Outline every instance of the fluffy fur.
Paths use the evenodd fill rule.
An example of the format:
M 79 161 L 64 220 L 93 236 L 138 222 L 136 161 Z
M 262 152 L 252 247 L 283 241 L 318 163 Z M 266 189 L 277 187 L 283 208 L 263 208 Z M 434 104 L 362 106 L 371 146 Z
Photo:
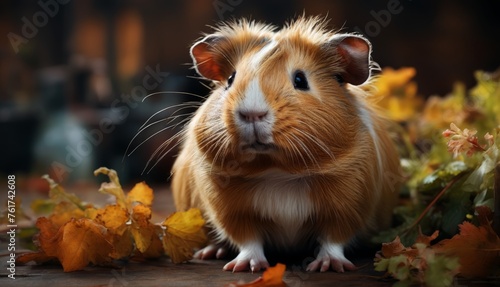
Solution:
M 224 268 L 234 271 L 265 268 L 267 264 L 263 251 L 263 246 L 290 251 L 314 241 L 320 242 L 322 248 L 317 260 L 310 265 L 308 269 L 325 271 L 330 268 L 340 271 L 355 268 L 343 255 L 342 247 L 356 235 L 388 227 L 397 194 L 394 178 L 398 177 L 399 159 L 387 131 L 387 123 L 376 113 L 362 93 L 353 85 L 367 80 L 370 73 L 370 44 L 360 36 L 336 33 L 326 29 L 326 23 L 318 18 L 301 18 L 277 31 L 274 27 L 244 20 L 223 25 L 193 45 L 191 51 L 197 72 L 214 82 L 214 90 L 196 113 L 187 127 L 182 149 L 174 166 L 172 188 L 177 209 L 200 208 L 214 232 L 214 241 L 229 243 L 239 249 L 240 255 Z M 310 86 L 308 90 L 295 89 L 293 81 L 295 71 L 303 71 Z M 213 255 L 216 248 L 210 246 L 203 255 Z M 241 116 L 249 113 L 253 116 L 251 122 Z M 230 86 L 227 80 L 231 77 L 233 81 Z

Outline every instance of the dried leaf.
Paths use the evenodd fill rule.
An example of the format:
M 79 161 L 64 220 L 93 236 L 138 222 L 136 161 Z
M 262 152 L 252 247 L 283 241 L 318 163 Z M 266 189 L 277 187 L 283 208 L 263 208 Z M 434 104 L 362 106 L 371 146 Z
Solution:
M 79 219 L 85 217 L 85 212 L 72 203 L 66 201 L 62 201 L 57 204 L 49 218 L 52 223 L 58 227 L 62 226 L 72 219 Z
M 151 219 L 151 209 L 145 205 L 139 204 L 133 208 L 132 215 L 132 224 L 130 230 L 137 248 L 141 253 L 146 251 L 152 243 L 154 237 L 158 237 L 155 226 L 148 221 Z
M 64 202 L 69 202 L 73 204 L 79 208 L 79 209 L 83 210 L 85 209 L 85 205 L 83 204 L 82 200 L 75 195 L 71 193 L 67 193 L 61 186 L 53 181 L 48 175 L 45 175 L 41 177 L 48 181 L 50 186 L 49 195 L 50 199 L 55 203 Z
M 148 248 L 144 252 L 140 252 L 138 249 L 140 256 L 141 256 L 145 258 L 158 258 L 164 255 L 165 251 L 164 253 L 163 243 L 162 241 L 157 235 L 162 233 L 162 230 L 160 226 L 154 226 L 156 230 L 155 231 L 155 236 L 153 236 Z
M 107 228 L 110 233 L 116 234 L 121 236 L 127 228 L 126 224 L 129 219 L 129 215 L 127 210 L 117 205 L 109 205 L 104 208 L 96 211 L 96 215 L 94 221 L 97 223 L 102 225 Z
M 202 228 L 205 222 L 199 209 L 194 209 L 194 208 L 184 212 L 176 212 L 168 217 L 162 224 L 165 228 L 165 233 L 163 237 L 163 244 L 165 251 L 171 258 L 172 262 L 179 263 L 192 259 L 193 253 L 193 249 L 201 247 L 206 243 L 206 236 Z
M 255 280 L 251 282 L 247 283 L 232 283 L 226 286 L 228 287 L 285 287 L 286 285 L 283 280 L 284 273 L 286 269 L 286 265 L 278 263 L 276 266 L 267 268 L 263 275 Z
M 123 208 L 127 208 L 126 199 L 124 192 L 120 184 L 118 176 L 116 170 L 110 169 L 103 167 L 101 167 L 94 171 L 94 175 L 96 176 L 100 174 L 108 175 L 110 182 L 102 183 L 99 192 L 115 196 L 116 200 L 116 204 Z
M 153 191 L 145 182 L 139 182 L 141 183 L 137 183 L 127 195 L 127 203 L 130 208 L 134 202 L 138 202 L 143 204 L 147 206 L 151 206 L 154 198 Z
M 62 265 L 65 272 L 68 272 L 82 269 L 90 263 L 102 265 L 111 261 L 108 255 L 112 250 L 112 246 L 105 238 L 105 228 L 87 219 L 73 219 L 58 229 L 57 233 L 54 234 L 54 225 L 48 220 L 41 220 L 37 221 L 37 226 L 40 230 L 39 242 L 41 250 L 48 256 L 58 258 Z

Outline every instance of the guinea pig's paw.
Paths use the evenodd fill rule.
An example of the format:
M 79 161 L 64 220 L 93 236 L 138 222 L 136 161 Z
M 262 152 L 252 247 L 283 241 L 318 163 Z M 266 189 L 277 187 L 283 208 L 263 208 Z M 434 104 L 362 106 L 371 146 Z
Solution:
M 253 272 L 268 268 L 269 264 L 264 254 L 263 248 L 261 244 L 255 243 L 250 243 L 252 244 L 247 244 L 240 247 L 240 252 L 236 258 L 228 263 L 223 267 L 223 270 L 228 271 L 237 272 L 241 271 L 250 270 Z
M 343 249 L 342 245 L 338 244 L 331 243 L 329 244 L 323 244 L 319 253 L 316 259 L 308 265 L 306 271 L 314 271 L 318 270 L 321 272 L 327 271 L 331 268 L 337 272 L 342 273 L 346 270 L 352 271 L 356 270 L 356 266 L 346 258 L 343 253 Z
M 220 259 L 226 256 L 228 252 L 228 251 L 227 247 L 223 244 L 209 244 L 209 245 L 199 250 L 194 254 L 193 258 L 197 259 L 201 259 L 203 260 L 215 258 Z

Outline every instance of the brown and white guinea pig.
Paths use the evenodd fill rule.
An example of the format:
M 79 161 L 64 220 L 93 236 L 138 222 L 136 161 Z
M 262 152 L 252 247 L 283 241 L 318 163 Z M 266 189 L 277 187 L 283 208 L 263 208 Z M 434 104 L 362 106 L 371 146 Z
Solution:
M 318 18 L 300 18 L 277 31 L 274 27 L 244 20 L 221 25 L 190 48 L 196 71 L 203 77 L 212 81 L 215 87 L 210 95 L 195 114 L 186 129 L 182 149 L 174 165 L 172 188 L 177 210 L 185 210 L 192 207 L 200 208 L 212 231 L 212 243 L 194 255 L 199 258 L 221 257 L 225 252 L 224 246 L 232 246 L 240 252 L 237 257 L 224 266 L 224 270 L 240 271 L 250 269 L 254 271 L 270 266 L 263 251 L 268 248 L 291 252 L 313 241 L 320 244 L 318 257 L 306 269 L 325 271 L 331 268 L 339 272 L 356 268 L 344 255 L 344 246 L 357 235 L 389 226 L 397 191 L 393 180 L 399 169 L 399 158 L 388 134 L 386 123 L 377 113 L 358 86 L 370 78 L 370 43 L 362 36 L 336 33 L 327 30 L 325 21 Z

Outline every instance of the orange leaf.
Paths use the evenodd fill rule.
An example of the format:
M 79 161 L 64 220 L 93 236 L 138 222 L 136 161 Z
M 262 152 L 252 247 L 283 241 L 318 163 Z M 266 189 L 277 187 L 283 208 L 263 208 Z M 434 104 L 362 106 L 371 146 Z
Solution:
M 461 267 L 460 268 L 461 275 L 467 277 L 475 277 L 486 276 L 490 274 L 495 266 L 499 266 L 500 262 L 500 239 L 493 230 L 490 225 L 482 225 L 478 227 L 469 222 L 465 222 L 459 225 L 460 230 L 460 234 L 455 235 L 453 238 L 442 241 L 436 245 L 436 251 L 445 255 L 458 256 Z
M 126 229 L 121 235 L 111 233 L 107 233 L 106 240 L 110 242 L 114 249 L 110 252 L 109 256 L 114 259 L 121 259 L 126 258 L 132 254 L 134 250 L 134 247 L 130 230 Z
M 127 228 L 126 223 L 128 221 L 129 217 L 127 210 L 117 205 L 109 205 L 102 209 L 98 209 L 94 221 L 97 223 L 102 225 L 108 229 L 112 234 L 122 235 Z
M 278 263 L 276 266 L 268 268 L 263 274 L 262 276 L 251 282 L 247 283 L 238 283 L 234 284 L 234 283 L 227 285 L 227 287 L 280 287 L 285 287 L 286 285 L 282 280 L 286 269 L 285 265 Z
M 383 243 L 381 249 L 383 257 L 388 258 L 398 255 L 406 251 L 406 247 L 401 243 L 399 236 L 398 236 L 391 242 L 387 243 Z
M 429 246 L 432 244 L 429 244 L 439 236 L 439 231 L 437 230 L 431 235 L 429 236 L 423 235 L 421 229 L 419 229 L 419 234 L 417 238 L 416 239 L 415 243 L 421 243 L 427 245 L 425 246 Z
M 137 202 L 139 202 L 147 206 L 151 206 L 154 197 L 153 192 L 153 191 L 145 182 L 141 182 L 136 184 L 128 194 L 127 196 L 127 200 L 128 206 L 132 206 L 132 203 Z
M 41 231 L 39 238 L 40 248 L 45 252 L 47 256 L 57 257 L 63 266 L 64 271 L 68 272 L 82 269 L 90 263 L 97 264 L 103 264 L 111 261 L 108 255 L 112 250 L 112 246 L 104 237 L 106 231 L 104 227 L 99 225 L 88 219 L 72 219 L 60 228 L 54 236 L 51 236 L 53 226 L 51 222 L 47 220 L 38 221 L 37 226 Z
M 191 259 L 193 255 L 193 249 L 202 247 L 206 242 L 206 236 L 202 228 L 203 228 L 205 222 L 199 209 L 192 208 L 184 212 L 176 212 L 169 216 L 162 224 L 165 228 L 165 234 L 163 237 L 163 244 L 165 251 L 171 258 L 172 262 L 176 263 L 180 263 Z

